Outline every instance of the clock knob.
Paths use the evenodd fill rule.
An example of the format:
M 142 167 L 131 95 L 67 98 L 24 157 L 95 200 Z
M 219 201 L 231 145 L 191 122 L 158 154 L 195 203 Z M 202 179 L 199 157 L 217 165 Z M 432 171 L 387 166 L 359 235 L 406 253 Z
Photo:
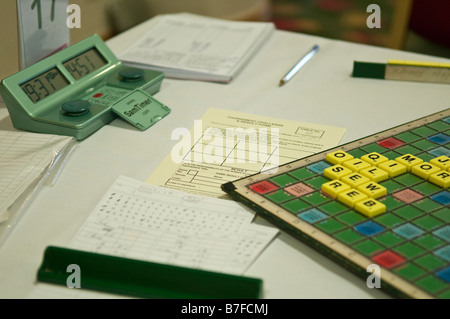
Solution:
M 79 116 L 84 114 L 88 112 L 90 107 L 91 107 L 91 103 L 87 101 L 83 100 L 72 100 L 74 101 L 65 102 L 61 107 L 63 114 L 70 116 Z
M 121 77 L 122 81 L 130 82 L 131 81 L 138 81 L 142 79 L 144 75 L 144 71 L 142 69 L 128 68 L 123 68 L 123 69 L 119 71 L 119 76 Z

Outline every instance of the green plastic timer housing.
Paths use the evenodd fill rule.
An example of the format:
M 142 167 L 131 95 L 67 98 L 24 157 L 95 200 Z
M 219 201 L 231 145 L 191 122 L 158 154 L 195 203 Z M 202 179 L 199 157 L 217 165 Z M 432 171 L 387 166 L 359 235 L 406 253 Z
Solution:
M 162 72 L 132 68 L 123 65 L 98 35 L 95 34 L 62 50 L 4 79 L 0 85 L 0 92 L 8 110 L 14 127 L 23 130 L 44 133 L 73 136 L 78 140 L 84 139 L 117 117 L 116 113 L 112 111 L 113 104 L 136 90 L 151 95 L 159 91 L 164 76 Z

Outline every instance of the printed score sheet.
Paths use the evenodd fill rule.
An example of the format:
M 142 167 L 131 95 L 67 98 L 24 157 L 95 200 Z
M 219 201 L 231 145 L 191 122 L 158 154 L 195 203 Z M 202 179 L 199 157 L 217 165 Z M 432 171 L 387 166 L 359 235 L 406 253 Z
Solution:
M 192 130 L 180 129 L 173 134 L 171 138 L 178 141 L 160 165 L 147 179 L 147 183 L 201 195 L 222 198 L 229 198 L 219 187 L 224 183 L 255 174 L 333 147 L 339 144 L 347 129 L 343 128 L 278 119 L 250 114 L 219 109 L 211 108 L 203 115 L 200 121 L 195 121 Z

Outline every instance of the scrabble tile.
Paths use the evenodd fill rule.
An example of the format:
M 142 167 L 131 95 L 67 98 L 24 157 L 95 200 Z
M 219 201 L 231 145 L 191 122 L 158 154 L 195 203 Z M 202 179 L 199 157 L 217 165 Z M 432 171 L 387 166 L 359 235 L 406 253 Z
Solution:
M 359 173 L 364 176 L 375 182 L 381 182 L 386 180 L 389 178 L 389 174 L 384 170 L 381 169 L 377 167 L 372 167 L 374 166 L 367 168 L 360 171 Z
M 358 173 L 354 173 L 345 176 L 341 178 L 341 181 L 345 183 L 354 188 L 358 187 L 358 186 L 367 182 L 370 181 L 369 178 L 366 177 Z
M 449 156 L 441 155 L 443 156 L 436 157 L 429 161 L 430 163 L 439 167 L 443 170 L 445 170 L 450 169 L 450 158 Z
M 350 207 L 354 207 L 356 203 L 369 197 L 365 194 L 355 189 L 351 189 L 346 191 L 345 191 L 338 194 L 337 199 L 342 203 Z
M 355 206 L 355 210 L 364 215 L 367 217 L 371 218 L 381 214 L 385 212 L 386 210 L 386 206 L 382 203 L 374 199 L 370 198 L 367 199 L 363 200 L 362 200 L 356 203 Z
M 371 166 L 370 164 L 360 159 L 355 158 L 344 162 L 343 161 L 343 166 L 355 172 L 358 172 L 363 169 L 367 168 Z
M 423 162 L 423 160 L 416 156 L 410 154 L 406 154 L 399 157 L 395 158 L 395 162 L 396 161 L 406 166 L 407 170 L 407 171 L 411 171 L 411 169 L 414 165 L 419 164 Z
M 341 164 L 346 161 L 354 158 L 353 156 L 343 151 L 339 151 L 341 150 L 327 154 L 326 156 L 326 160 L 330 163 L 335 164 Z
M 337 179 L 339 179 L 346 175 L 351 174 L 353 171 L 339 164 L 332 166 L 324 170 L 324 176 L 332 180 Z
M 439 167 L 429 163 L 425 162 L 423 162 L 412 167 L 411 169 L 411 173 L 420 177 L 424 179 L 428 179 L 430 175 L 439 171 L 441 171 Z
M 332 181 L 322 184 L 321 189 L 322 191 L 333 198 L 337 198 L 338 194 L 344 191 L 350 190 L 351 188 L 349 185 L 341 181 L 337 180 L 332 180 Z
M 371 198 L 376 199 L 386 195 L 388 190 L 384 187 L 375 182 L 370 181 L 370 182 L 365 183 L 358 186 L 357 189 L 367 195 Z
M 449 188 L 450 186 L 450 172 L 441 171 L 437 171 L 439 172 L 434 173 L 429 176 L 429 180 L 430 182 L 439 186 L 443 188 Z
M 376 152 L 373 152 L 366 155 L 362 156 L 361 157 L 362 160 L 374 166 L 376 166 L 381 163 L 389 160 L 388 158 Z
M 378 167 L 384 170 L 388 173 L 390 177 L 393 177 L 406 173 L 407 169 L 406 166 L 394 160 L 389 160 L 378 165 Z

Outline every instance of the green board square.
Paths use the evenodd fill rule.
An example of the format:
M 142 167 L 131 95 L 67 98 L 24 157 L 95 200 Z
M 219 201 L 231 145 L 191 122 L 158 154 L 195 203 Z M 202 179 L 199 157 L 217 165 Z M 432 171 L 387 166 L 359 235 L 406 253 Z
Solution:
M 443 223 L 437 219 L 432 217 L 428 215 L 426 215 L 414 221 L 414 224 L 420 227 L 425 230 L 430 231 L 442 225 Z
M 391 150 L 390 150 L 388 151 L 382 154 L 386 157 L 393 160 L 398 157 L 402 155 L 404 155 Z
M 367 218 L 360 214 L 353 211 L 348 211 L 350 212 L 347 212 L 338 216 L 337 219 L 342 222 L 350 226 L 352 226 L 357 223 L 358 223 L 367 219 Z
M 412 133 L 413 133 L 422 137 L 426 137 L 431 135 L 437 133 L 437 131 L 426 126 L 421 126 L 417 128 L 416 128 L 412 130 L 411 129 Z
M 319 190 L 324 183 L 329 182 L 329 179 L 326 178 L 322 176 L 316 176 L 318 177 L 314 177 L 305 181 L 304 182 L 304 183 L 309 185 L 313 187 L 314 189 Z
M 392 228 L 401 224 L 405 221 L 404 220 L 392 214 L 384 214 L 374 219 L 376 222 L 386 227 L 387 228 Z
M 408 173 L 407 174 L 403 174 L 395 178 L 395 181 L 404 185 L 408 187 L 415 185 L 419 183 L 423 182 L 423 179 L 415 175 Z
M 384 232 L 383 234 L 375 236 L 373 239 L 380 243 L 384 246 L 388 248 L 389 248 L 398 244 L 404 241 L 404 239 L 400 237 L 389 231 L 390 232 Z
M 409 280 L 415 280 L 420 277 L 424 275 L 426 273 L 421 268 L 411 263 L 408 263 L 396 269 L 394 269 L 394 273 L 395 272 L 401 276 Z
M 422 150 L 411 145 L 406 145 L 397 149 L 397 152 L 404 154 L 409 154 L 416 155 L 421 152 L 422 152 Z
M 412 259 L 412 258 L 416 257 L 424 252 L 424 250 L 418 246 L 408 242 L 404 244 L 395 248 L 394 251 L 398 252 L 399 253 L 408 259 Z
M 441 259 L 433 255 L 429 254 L 426 255 L 415 260 L 416 263 L 426 269 L 430 271 L 433 271 L 446 265 L 446 263 Z
M 319 192 L 314 192 L 312 193 L 302 197 L 303 200 L 314 206 L 317 206 L 323 203 L 330 201 L 330 198 L 327 197 Z
M 445 291 L 440 293 L 438 296 L 439 299 L 450 299 L 450 288 L 446 290 Z
M 304 167 L 296 170 L 294 170 L 289 172 L 288 174 L 294 177 L 299 180 L 303 180 L 311 177 L 315 175 L 317 175 Z
M 366 145 L 360 148 L 365 152 L 368 153 L 375 152 L 382 153 L 386 151 L 386 148 L 385 148 L 381 146 L 376 143 L 373 143 Z
M 343 242 L 346 244 L 350 245 L 358 241 L 363 238 L 365 238 L 364 236 L 358 233 L 351 229 L 347 229 L 334 235 L 334 237 Z
M 329 234 L 336 232 L 345 228 L 346 228 L 346 226 L 339 222 L 335 220 L 331 219 L 328 219 L 315 225 L 317 227 L 323 231 Z
M 424 212 L 418 209 L 411 206 L 404 206 L 400 208 L 395 210 L 394 213 L 398 216 L 406 220 L 411 220 L 415 218 L 424 214 Z
M 433 215 L 433 216 L 438 218 L 442 220 L 447 223 L 450 223 L 450 208 L 448 207 L 443 207 L 443 208 L 431 214 Z
M 387 180 L 378 184 L 385 187 L 387 190 L 388 194 L 391 194 L 398 190 L 402 189 L 405 187 L 400 184 L 396 182 L 393 180 Z
M 325 204 L 318 207 L 320 210 L 331 216 L 336 215 L 345 211 L 349 208 L 348 207 L 336 201 L 332 201 L 330 202 Z
M 448 286 L 443 281 L 431 275 L 417 281 L 416 282 L 417 286 L 421 287 L 424 290 L 428 292 L 433 294 L 437 293 L 442 290 Z
M 286 174 L 282 174 L 282 175 L 277 176 L 270 179 L 269 180 L 274 183 L 281 187 L 284 187 L 290 184 L 296 183 L 297 181 L 297 180 L 290 176 Z
M 425 139 L 424 139 L 412 143 L 413 146 L 422 150 L 425 151 L 429 150 L 438 146 L 438 145 Z
M 409 132 L 404 132 L 394 136 L 397 138 L 405 142 L 406 143 L 410 143 L 417 140 L 421 138 L 421 137 L 413 133 Z
M 385 249 L 379 244 L 371 240 L 367 240 L 365 241 L 364 241 L 355 245 L 354 246 L 355 249 L 363 254 L 367 256 L 370 256 L 375 254 Z
M 433 250 L 443 245 L 444 241 L 430 234 L 424 234 L 426 235 L 420 237 L 416 239 L 414 239 L 414 243 L 415 243 L 423 247 L 428 250 Z
M 413 186 L 412 189 L 421 193 L 426 196 L 429 196 L 440 191 L 442 191 L 442 188 L 428 182 L 423 182 L 423 183 Z
M 450 124 L 440 120 L 427 124 L 427 126 L 435 130 L 440 132 L 450 128 Z
M 421 200 L 412 204 L 415 207 L 420 209 L 425 212 L 429 213 L 437 209 L 442 207 L 442 205 L 428 198 L 425 198 Z
M 367 154 L 364 150 L 360 149 L 356 148 L 358 149 L 355 149 L 347 151 L 347 153 L 353 156 L 355 157 L 353 158 L 360 158 L 365 155 L 367 155 Z
M 289 194 L 282 190 L 279 190 L 275 192 L 267 195 L 266 194 L 266 198 L 267 198 L 274 202 L 278 204 L 291 199 L 294 198 L 293 196 Z
M 378 200 L 385 205 L 386 205 L 386 208 L 388 211 L 393 210 L 399 207 L 404 205 L 404 202 L 401 201 L 390 195 Z
M 300 199 L 296 199 L 291 201 L 290 201 L 281 205 L 282 207 L 295 214 L 296 214 L 303 210 L 310 208 L 311 206 L 305 202 Z
M 436 156 L 430 154 L 426 152 L 423 152 L 416 155 L 425 162 L 431 162 L 429 161 L 436 157 Z

